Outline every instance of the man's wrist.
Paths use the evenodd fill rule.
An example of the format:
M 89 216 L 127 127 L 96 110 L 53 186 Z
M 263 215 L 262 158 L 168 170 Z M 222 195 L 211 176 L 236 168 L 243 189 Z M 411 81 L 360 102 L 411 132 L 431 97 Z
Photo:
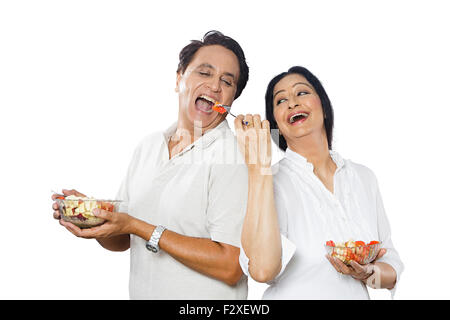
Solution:
M 149 240 L 156 226 L 153 225 L 145 222 L 136 218 L 132 217 L 129 224 L 128 225 L 128 233 L 131 234 L 135 235 L 147 241 Z

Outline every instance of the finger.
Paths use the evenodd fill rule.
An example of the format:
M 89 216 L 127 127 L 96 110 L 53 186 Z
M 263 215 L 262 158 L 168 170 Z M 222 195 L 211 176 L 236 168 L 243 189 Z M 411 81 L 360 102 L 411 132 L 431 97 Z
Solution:
M 339 269 L 334 261 L 333 257 L 332 257 L 328 254 L 327 253 L 326 257 L 328 260 L 336 270 L 336 271 L 340 273 L 341 272 L 340 269 Z
M 85 229 L 80 229 L 79 236 L 80 237 L 88 239 L 97 238 L 101 238 L 103 233 L 102 231 L 104 228 L 104 224 L 102 224 L 102 225 Z
M 54 219 L 61 219 L 61 216 L 59 211 L 54 211 L 53 215 Z
M 243 126 L 242 121 L 244 120 L 244 116 L 241 114 L 237 116 L 234 121 L 235 129 L 237 133 L 239 130 L 243 130 Z
M 96 208 L 92 210 L 92 213 L 97 217 L 107 220 L 111 220 L 111 212 L 102 209 Z
M 80 197 L 86 197 L 85 195 L 81 193 L 74 189 L 69 190 L 67 189 L 62 189 L 62 191 L 65 196 L 74 195 Z
M 52 207 L 54 210 L 58 210 L 59 209 L 59 205 L 55 202 L 56 203 L 53 203 Z
M 337 266 L 341 272 L 342 273 L 347 275 L 351 274 L 351 269 L 343 263 L 340 259 L 333 257 L 334 260 Z
M 261 129 L 261 118 L 259 114 L 255 114 L 253 117 L 253 124 L 254 128 L 258 129 L 257 130 Z
M 248 122 L 247 123 L 246 127 L 252 127 L 253 125 L 253 118 L 251 114 L 246 114 L 245 118 L 244 116 L 244 121 Z
M 351 260 L 350 263 L 351 266 L 356 273 L 361 274 L 365 274 L 367 272 L 366 268 L 355 261 Z
M 73 234 L 78 237 L 80 237 L 80 235 L 81 229 L 73 224 L 69 222 L 65 221 L 62 218 L 61 220 L 60 218 L 59 223 L 63 226 L 69 231 Z

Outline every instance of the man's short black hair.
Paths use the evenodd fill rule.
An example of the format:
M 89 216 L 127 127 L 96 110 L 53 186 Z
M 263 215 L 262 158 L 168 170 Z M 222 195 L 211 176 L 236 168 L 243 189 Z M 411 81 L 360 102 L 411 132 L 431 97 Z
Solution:
M 221 32 L 213 30 L 206 33 L 201 41 L 199 40 L 192 40 L 191 43 L 184 47 L 179 54 L 179 62 L 177 72 L 183 74 L 197 51 L 202 47 L 212 45 L 220 45 L 232 51 L 236 56 L 238 60 L 240 69 L 236 93 L 234 99 L 239 97 L 246 85 L 248 80 L 249 68 L 246 62 L 244 53 L 239 43 L 230 37 L 223 35 Z

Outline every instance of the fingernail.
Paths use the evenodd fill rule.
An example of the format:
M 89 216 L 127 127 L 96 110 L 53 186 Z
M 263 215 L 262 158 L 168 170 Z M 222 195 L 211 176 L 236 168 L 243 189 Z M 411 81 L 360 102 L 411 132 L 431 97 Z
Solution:
M 100 209 L 96 208 L 92 210 L 92 213 L 97 216 L 99 212 L 99 210 Z

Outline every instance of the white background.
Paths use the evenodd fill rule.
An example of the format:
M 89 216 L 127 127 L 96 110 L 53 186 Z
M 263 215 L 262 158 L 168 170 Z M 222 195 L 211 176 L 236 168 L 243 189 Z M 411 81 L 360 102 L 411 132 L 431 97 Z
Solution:
M 393 239 L 406 268 L 397 291 L 396 299 L 450 299 L 448 271 L 449 259 L 447 252 L 450 225 L 448 151 L 450 50 L 448 44 L 449 19 L 445 1 L 220 1 L 17 1 L 0 1 L 0 133 L 1 151 L 0 180 L 1 208 L 0 299 L 94 299 L 128 299 L 129 253 L 114 253 L 104 250 L 93 240 L 78 239 L 64 229 L 52 217 L 51 189 L 75 188 L 91 196 L 108 198 L 115 196 L 136 144 L 147 134 L 167 127 L 177 119 L 177 97 L 174 91 L 178 52 L 193 39 L 200 39 L 207 30 L 216 29 L 236 39 L 243 46 L 250 68 L 250 79 L 242 96 L 232 105 L 236 113 L 264 113 L 264 95 L 266 87 L 272 77 L 294 65 L 302 65 L 308 68 L 321 80 L 329 95 L 335 110 L 335 133 L 334 148 L 344 156 L 371 168 L 377 175 L 392 229 Z M 259 299 L 266 285 L 250 283 L 249 299 Z M 389 299 L 387 290 L 371 291 L 373 299 Z M 274 163 L 282 156 L 279 152 L 274 155 Z

